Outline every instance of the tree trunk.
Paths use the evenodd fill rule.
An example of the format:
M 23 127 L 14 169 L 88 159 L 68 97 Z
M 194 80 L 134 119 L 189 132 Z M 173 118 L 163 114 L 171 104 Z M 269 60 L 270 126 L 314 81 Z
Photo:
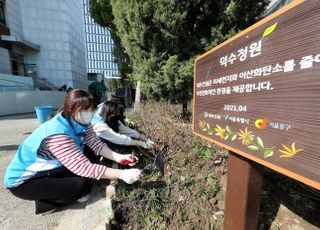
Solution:
M 125 103 L 125 107 L 128 108 L 132 106 L 132 102 L 131 89 L 131 84 L 127 79 L 125 82 L 125 91 L 124 95 Z
M 187 119 L 188 117 L 187 103 L 183 103 L 182 106 L 182 117 L 183 119 Z
M 138 110 L 140 108 L 141 92 L 141 82 L 142 81 L 138 80 L 137 83 L 135 95 L 135 98 L 134 111 Z

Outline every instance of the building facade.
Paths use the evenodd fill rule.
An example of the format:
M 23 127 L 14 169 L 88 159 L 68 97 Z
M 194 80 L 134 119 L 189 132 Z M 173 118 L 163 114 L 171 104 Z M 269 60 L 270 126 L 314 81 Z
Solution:
M 86 89 L 88 85 L 86 66 L 86 52 L 84 26 L 83 5 L 80 0 L 0 0 L 0 5 L 1 9 L 0 14 L 0 74 L 12 75 L 27 76 L 39 79 L 44 79 L 48 84 L 58 88 L 63 85 L 74 88 L 82 88 Z
M 119 72 L 113 56 L 112 51 L 114 44 L 111 37 L 110 33 L 107 28 L 102 27 L 97 24 L 90 15 L 89 8 L 89 0 L 83 0 L 84 13 L 85 33 L 86 44 L 87 54 L 87 70 L 89 76 L 100 75 L 100 74 L 104 76 L 104 78 L 119 78 Z
M 269 15 L 269 14 L 273 13 L 279 9 L 293 1 L 294 0 L 271 0 L 268 6 L 267 7 L 265 14 L 265 15 Z

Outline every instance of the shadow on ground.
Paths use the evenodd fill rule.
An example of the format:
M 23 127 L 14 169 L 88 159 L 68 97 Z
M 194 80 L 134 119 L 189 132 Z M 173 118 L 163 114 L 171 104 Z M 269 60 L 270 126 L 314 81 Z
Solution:
M 74 202 L 64 205 L 59 208 L 58 208 L 56 212 L 60 212 L 68 210 L 84 209 L 87 207 L 85 206 L 91 205 L 95 203 L 100 201 L 100 200 L 105 198 L 105 194 L 106 186 L 110 184 L 110 180 L 100 180 L 95 182 L 92 189 L 92 190 L 89 195 L 89 200 L 86 202 L 80 203 Z
M 320 229 L 320 220 L 319 216 L 320 204 L 320 191 L 310 187 L 290 178 L 273 171 L 268 171 L 270 172 L 265 173 L 262 191 L 260 213 L 259 223 L 260 229 L 272 229 L 272 224 L 276 218 L 281 206 L 283 206 L 303 219 L 309 223 Z M 286 218 L 294 223 L 294 220 L 287 216 Z
M 0 146 L 0 151 L 10 151 L 17 150 L 19 146 L 20 145 L 3 145 L 5 146 Z
M 4 115 L 0 116 L 0 120 L 15 120 L 28 119 L 32 119 L 37 118 L 35 113 L 34 112 L 32 113 L 19 114 L 15 115 Z

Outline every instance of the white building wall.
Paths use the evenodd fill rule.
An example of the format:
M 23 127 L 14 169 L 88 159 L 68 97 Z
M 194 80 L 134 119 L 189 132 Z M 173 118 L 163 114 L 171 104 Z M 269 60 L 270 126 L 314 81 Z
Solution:
M 23 37 L 27 40 L 35 44 L 40 45 L 40 52 L 32 51 L 26 51 L 26 62 L 29 64 L 37 64 L 37 69 L 38 77 L 47 79 L 56 85 L 61 86 L 65 84 L 69 87 L 78 88 L 87 88 L 87 78 L 85 66 L 85 44 L 84 40 L 83 15 L 81 1 L 77 0 L 19 0 L 22 22 Z

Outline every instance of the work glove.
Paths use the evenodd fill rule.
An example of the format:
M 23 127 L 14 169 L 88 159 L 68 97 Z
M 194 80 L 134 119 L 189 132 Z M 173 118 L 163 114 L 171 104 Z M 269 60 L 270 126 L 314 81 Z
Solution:
M 140 179 L 141 170 L 137 169 L 124 169 L 119 178 L 124 181 L 128 184 L 132 184 Z
M 149 149 L 153 147 L 155 143 L 149 139 L 145 142 L 148 148 Z
M 149 148 L 146 142 L 143 141 L 133 140 L 133 145 L 137 146 L 141 146 L 143 148 L 148 149 Z
M 133 154 L 127 154 L 123 155 L 121 154 L 117 154 L 114 158 L 116 162 L 117 162 L 121 165 L 126 165 L 131 166 L 135 165 L 138 161 L 138 158 Z

